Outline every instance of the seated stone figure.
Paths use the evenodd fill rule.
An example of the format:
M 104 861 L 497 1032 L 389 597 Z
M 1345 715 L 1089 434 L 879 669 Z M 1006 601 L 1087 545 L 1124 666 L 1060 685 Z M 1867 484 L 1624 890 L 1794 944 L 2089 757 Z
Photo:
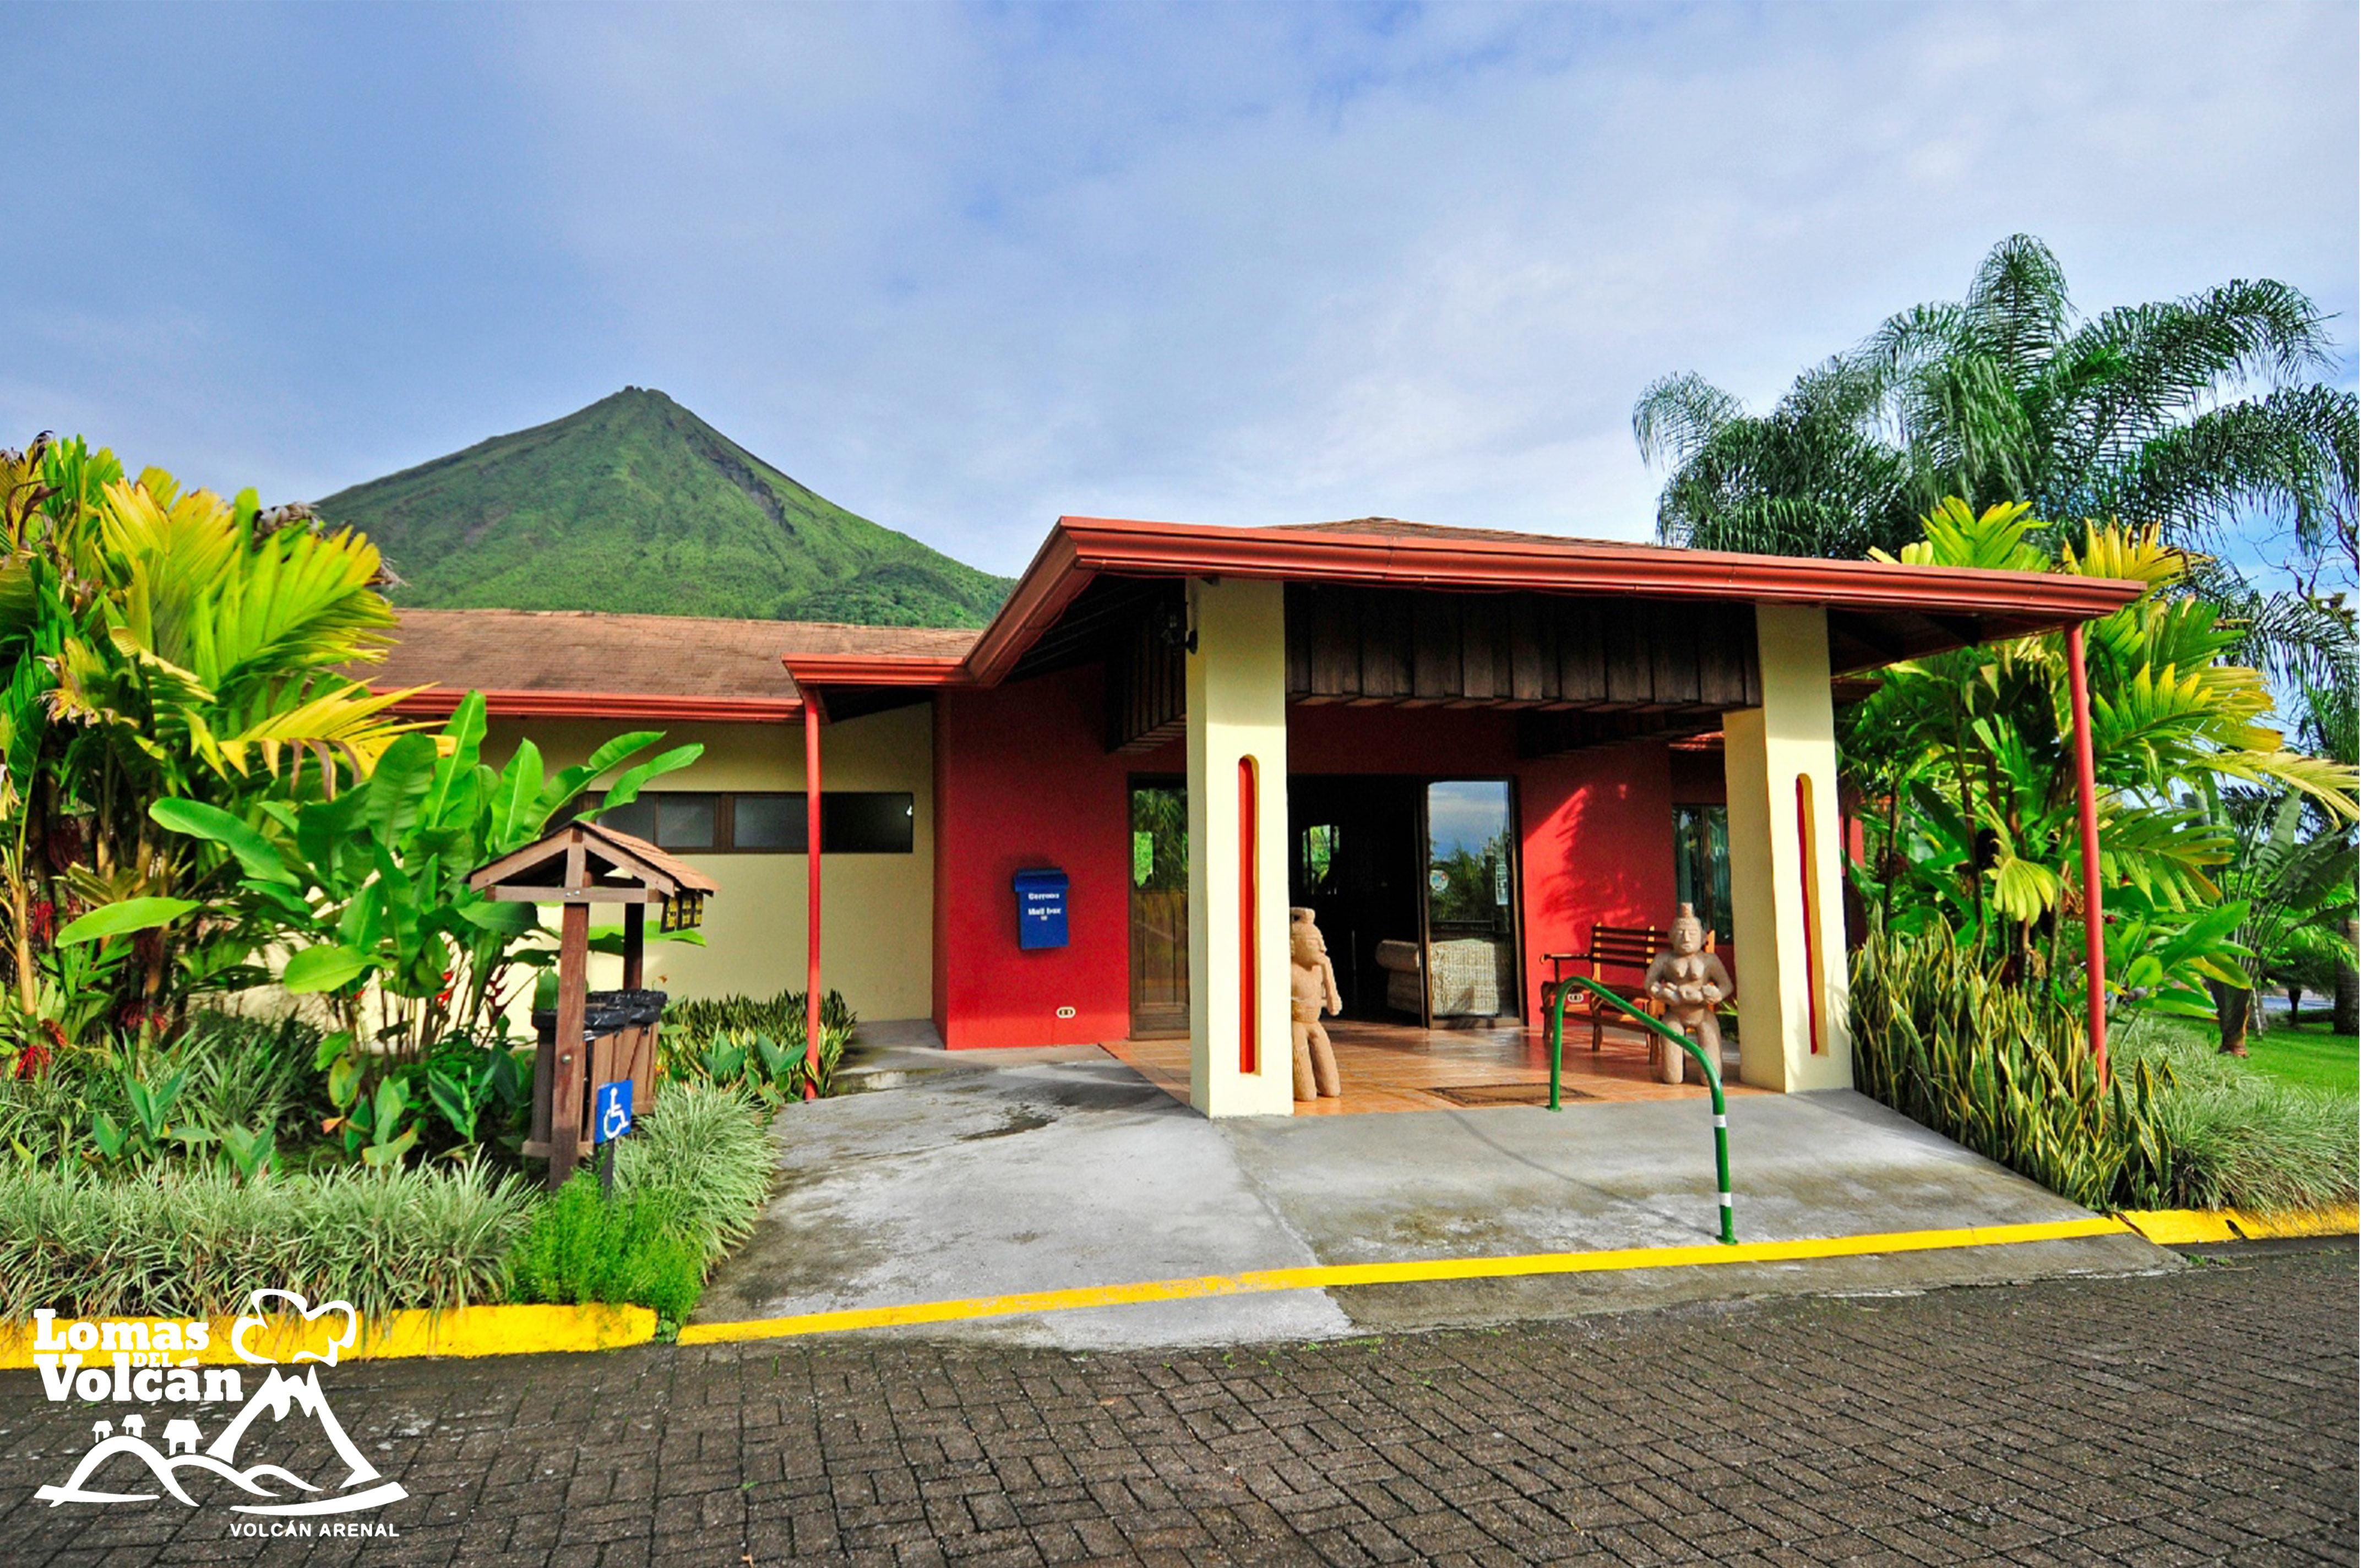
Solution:
M 1663 1003 L 1667 1023 L 1697 1042 L 1719 1067 L 1722 1051 L 1717 1008 L 1734 992 L 1734 984 L 1717 955 L 1704 949 L 1705 929 L 1689 904 L 1681 904 L 1678 916 L 1669 928 L 1670 948 L 1655 956 L 1643 978 L 1644 993 Z M 1675 1045 L 1659 1041 L 1656 1061 L 1658 1080 L 1668 1084 L 1682 1083 L 1686 1071 L 1687 1053 Z
M 1320 1020 L 1323 1012 L 1340 1014 L 1342 1004 L 1333 966 L 1311 909 L 1298 907 L 1290 910 L 1290 1007 L 1293 1061 L 1294 1099 L 1303 1102 L 1341 1095 L 1341 1082 L 1331 1042 Z

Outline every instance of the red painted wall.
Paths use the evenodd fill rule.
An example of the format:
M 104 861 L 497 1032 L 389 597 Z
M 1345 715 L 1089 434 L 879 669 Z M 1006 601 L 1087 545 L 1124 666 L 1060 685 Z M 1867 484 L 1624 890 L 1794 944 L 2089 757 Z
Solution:
M 1551 973 L 1542 956 L 1548 952 L 1581 952 L 1588 948 L 1592 924 L 1665 926 L 1676 912 L 1668 749 L 1662 743 L 1634 743 L 1525 764 L 1521 788 L 1525 875 L 1527 1017 L 1541 1019 L 1538 987 Z M 1636 981 L 1637 974 L 1610 971 L 1618 981 Z
M 944 690 L 936 698 L 936 1026 L 950 1048 L 1091 1043 L 1123 1039 L 1129 1033 L 1128 883 L 1130 861 L 1127 780 L 1135 773 L 1182 771 L 1178 746 L 1150 756 L 1110 756 L 1104 750 L 1101 672 L 1090 666 L 989 690 Z M 1017 948 L 1012 877 L 1018 869 L 1060 868 L 1070 876 L 1068 948 L 1027 951 Z M 1061 1004 L 1077 1009 L 1071 1020 L 1055 1017 Z
M 1525 1019 L 1540 1020 L 1539 987 L 1550 976 L 1543 954 L 1587 949 L 1591 924 L 1662 925 L 1674 914 L 1671 757 L 1664 743 L 1642 741 L 1540 762 L 1517 757 L 1515 716 L 1500 709 L 1367 708 L 1323 705 L 1290 707 L 1290 772 L 1304 773 L 1385 773 L 1456 776 L 1507 776 L 1515 779 L 1521 831 Z
M 1081 1043 L 1119 1039 L 1129 1032 L 1127 780 L 1134 774 L 1181 773 L 1186 760 L 1180 743 L 1148 756 L 1109 756 L 1104 750 L 1100 671 L 1089 667 L 988 691 L 947 690 L 936 697 L 937 832 L 935 1024 L 950 1048 Z M 1672 915 L 1671 764 L 1666 746 L 1648 741 L 1535 762 L 1517 759 L 1513 714 L 1484 710 L 1320 707 L 1290 708 L 1290 773 L 1509 776 L 1516 779 L 1522 836 L 1526 1019 L 1538 1021 L 1543 953 L 1586 948 L 1591 923 L 1664 924 Z M 1070 947 L 1026 953 L 1016 947 L 1011 878 L 1016 870 L 1054 864 L 1070 874 Z M 1075 1019 L 1057 1020 L 1058 1005 L 1075 1006 Z

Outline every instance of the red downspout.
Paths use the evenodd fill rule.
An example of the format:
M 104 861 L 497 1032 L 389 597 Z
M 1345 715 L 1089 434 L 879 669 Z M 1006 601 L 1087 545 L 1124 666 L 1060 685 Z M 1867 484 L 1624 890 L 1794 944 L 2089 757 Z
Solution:
M 2083 625 L 2077 622 L 2066 628 L 2078 811 L 2082 861 L 2082 886 L 2086 932 L 2086 963 L 2088 981 L 2088 1026 L 2099 1085 L 2105 1088 L 2109 1075 L 2106 1035 L 2105 964 L 2095 776 Z
M 821 1059 L 821 759 L 818 704 L 807 700 L 803 715 L 807 789 L 807 932 L 806 1100 L 817 1099 Z

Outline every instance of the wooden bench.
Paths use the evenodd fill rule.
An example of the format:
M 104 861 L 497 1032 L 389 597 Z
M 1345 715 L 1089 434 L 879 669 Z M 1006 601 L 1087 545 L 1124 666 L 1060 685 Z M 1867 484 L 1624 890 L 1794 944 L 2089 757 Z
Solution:
M 1670 933 L 1656 927 L 1627 927 L 1594 923 L 1587 951 L 1577 953 L 1552 953 L 1543 955 L 1553 970 L 1553 979 L 1542 996 L 1545 1009 L 1553 1003 L 1556 991 L 1565 985 L 1567 965 L 1587 964 L 1587 978 L 1652 1014 L 1661 1014 L 1660 1005 L 1645 997 L 1640 981 L 1658 953 L 1670 948 Z M 1568 1015 L 1589 1018 L 1593 1053 L 1600 1050 L 1604 1024 L 1613 1010 L 1587 991 L 1576 986 L 1566 998 Z M 1609 977 L 1609 970 L 1630 970 L 1634 977 L 1628 982 Z

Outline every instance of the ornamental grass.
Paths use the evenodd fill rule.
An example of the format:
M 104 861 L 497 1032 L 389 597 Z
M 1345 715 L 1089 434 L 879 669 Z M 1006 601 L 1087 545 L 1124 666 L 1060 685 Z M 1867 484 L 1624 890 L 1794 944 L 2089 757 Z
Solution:
M 1907 938 L 1875 929 L 1854 959 L 1851 994 L 1855 1080 L 1862 1093 L 2094 1211 L 2235 1208 L 2263 1213 L 2326 1208 L 2354 1202 L 2361 1146 L 2351 1101 L 2265 1077 L 2203 1048 L 2131 1029 L 2114 1056 L 2111 1083 L 2102 1091 L 2080 1014 L 2030 989 L 2010 984 L 1985 955 L 1938 925 Z
M 500 1299 L 506 1288 L 506 1255 L 527 1223 L 529 1197 L 520 1182 L 468 1168 L 344 1169 L 242 1181 L 212 1168 L 160 1168 L 114 1178 L 67 1166 L 0 1171 L 0 1321 L 23 1321 L 45 1306 L 68 1316 L 219 1316 L 243 1311 L 249 1290 L 265 1286 L 298 1291 L 315 1302 L 346 1299 L 370 1319 L 404 1308 L 444 1310 Z
M 632 1304 L 649 1307 L 670 1327 L 687 1321 L 713 1266 L 753 1229 L 774 1177 L 777 1155 L 759 1108 L 741 1094 L 728 1089 L 691 1083 L 668 1085 L 653 1109 L 618 1147 L 613 1194 L 603 1194 L 593 1168 L 584 1168 L 538 1210 L 511 1257 L 512 1299 L 522 1301 Z

